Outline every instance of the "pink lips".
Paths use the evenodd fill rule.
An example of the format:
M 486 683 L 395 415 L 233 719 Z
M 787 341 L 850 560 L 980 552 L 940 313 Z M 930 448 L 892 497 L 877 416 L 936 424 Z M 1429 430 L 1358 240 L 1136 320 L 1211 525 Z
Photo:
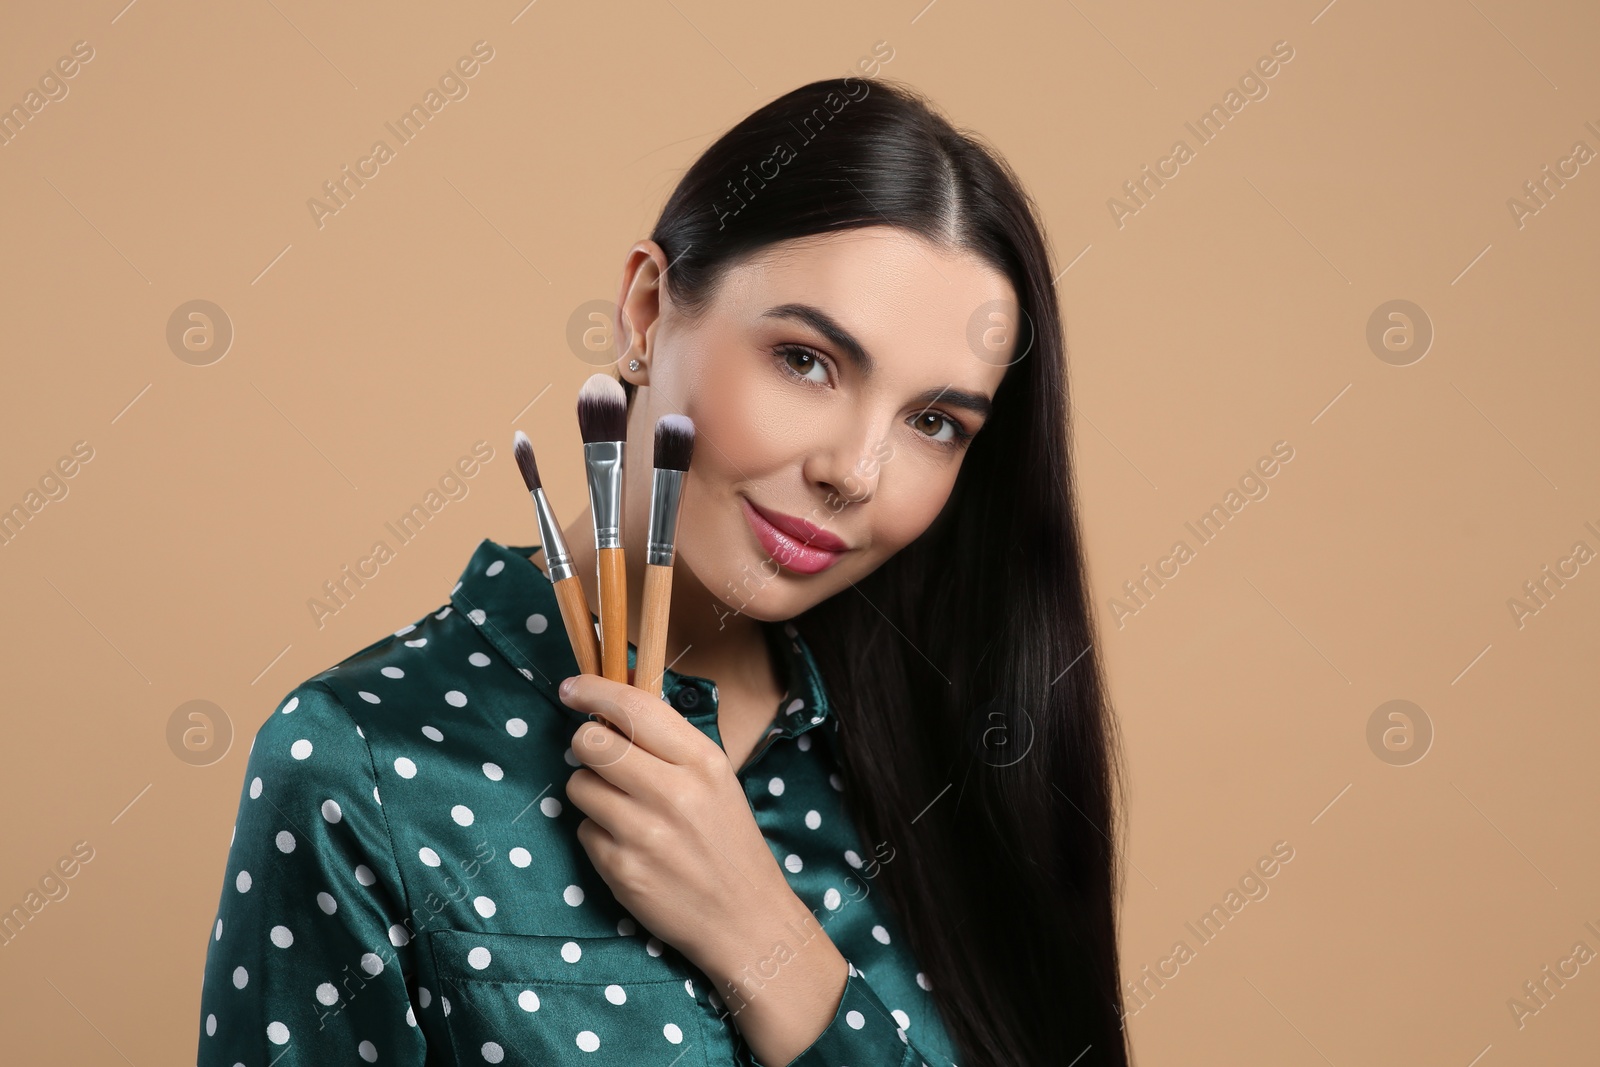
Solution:
M 835 563 L 848 547 L 841 539 L 805 520 L 763 511 L 755 507 L 748 499 L 740 497 L 747 521 L 765 550 L 775 562 L 801 574 L 819 573 Z

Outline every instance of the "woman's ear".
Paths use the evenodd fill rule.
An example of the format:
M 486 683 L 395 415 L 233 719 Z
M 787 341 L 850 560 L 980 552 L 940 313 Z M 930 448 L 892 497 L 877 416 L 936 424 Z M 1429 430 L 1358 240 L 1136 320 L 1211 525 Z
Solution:
M 619 369 L 623 378 L 636 386 L 649 385 L 650 339 L 660 318 L 662 293 L 661 284 L 667 264 L 664 252 L 656 242 L 646 239 L 635 243 L 629 252 L 624 268 L 618 300 L 617 345 L 619 353 Z

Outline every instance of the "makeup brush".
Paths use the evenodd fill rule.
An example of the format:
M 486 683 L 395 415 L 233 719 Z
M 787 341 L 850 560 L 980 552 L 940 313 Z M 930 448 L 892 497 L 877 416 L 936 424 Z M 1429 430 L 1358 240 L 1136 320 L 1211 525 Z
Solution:
M 693 421 L 684 415 L 670 414 L 661 417 L 655 426 L 654 463 L 648 544 L 640 630 L 634 677 L 635 686 L 657 697 L 661 697 L 678 513 L 685 478 L 691 462 L 696 433 Z
M 624 453 L 627 415 L 625 394 L 618 380 L 601 372 L 589 378 L 578 391 L 577 416 L 584 449 L 596 547 L 600 599 L 601 659 L 602 675 L 612 680 L 627 684 L 627 596 L 625 563 L 621 527 L 624 477 Z
M 514 435 L 514 456 L 535 507 L 548 570 L 571 646 L 581 673 L 596 674 L 600 673 L 600 653 L 590 609 L 561 530 L 543 489 L 530 439 L 520 428 Z

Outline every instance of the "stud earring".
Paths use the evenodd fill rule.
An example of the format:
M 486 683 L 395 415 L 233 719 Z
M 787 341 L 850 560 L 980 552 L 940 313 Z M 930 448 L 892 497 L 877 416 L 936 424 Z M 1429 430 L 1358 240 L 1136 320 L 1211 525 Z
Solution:
M 628 366 L 628 370 L 636 372 L 640 369 L 641 365 L 639 359 L 630 359 Z

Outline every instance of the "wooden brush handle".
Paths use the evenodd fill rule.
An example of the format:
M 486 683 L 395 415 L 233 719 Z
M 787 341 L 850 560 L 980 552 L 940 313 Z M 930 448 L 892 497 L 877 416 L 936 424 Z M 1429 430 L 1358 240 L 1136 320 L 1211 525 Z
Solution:
M 671 591 L 672 567 L 652 564 L 647 566 L 645 573 L 640 630 L 634 677 L 635 686 L 659 698 L 662 691 L 662 681 Z
M 606 678 L 628 684 L 627 595 L 624 550 L 620 548 L 598 549 L 598 570 L 600 599 L 601 649 L 602 673 Z
M 564 625 L 581 673 L 599 675 L 601 671 L 599 647 L 590 610 L 580 579 L 575 575 L 554 583 L 554 589 L 559 605 Z

